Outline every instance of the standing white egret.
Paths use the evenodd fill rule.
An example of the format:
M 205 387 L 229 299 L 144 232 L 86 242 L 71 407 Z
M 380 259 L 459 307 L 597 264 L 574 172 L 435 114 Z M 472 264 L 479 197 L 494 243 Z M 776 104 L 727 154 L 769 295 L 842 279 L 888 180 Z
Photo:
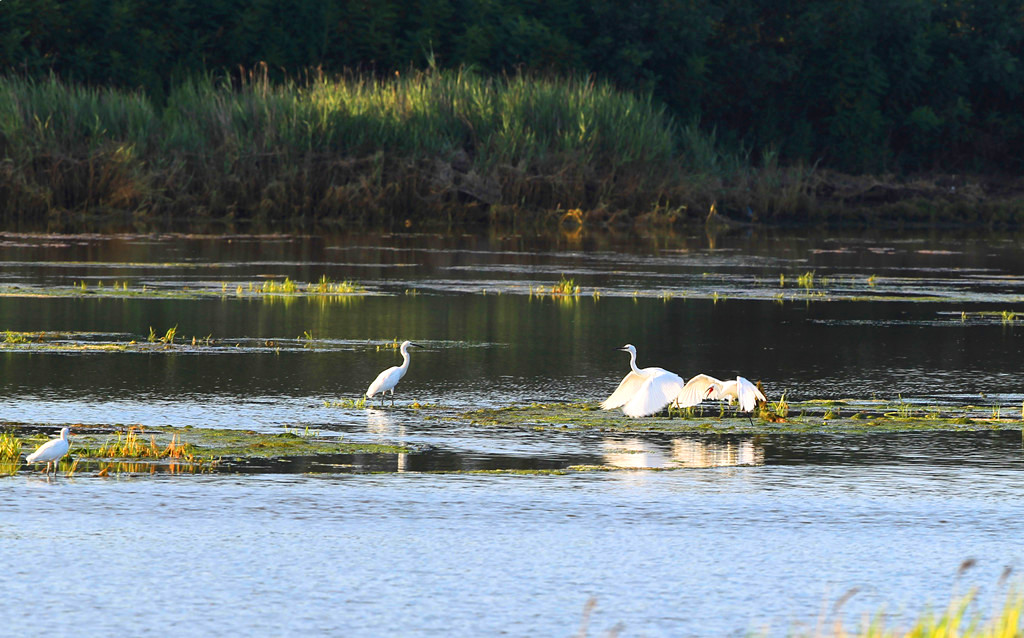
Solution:
M 394 389 L 398 382 L 403 378 L 407 371 L 410 363 L 409 347 L 414 347 L 421 348 L 423 347 L 405 340 L 399 348 L 403 358 L 403 363 L 399 366 L 393 366 L 382 371 L 370 385 L 365 394 L 366 398 L 372 398 L 376 393 L 381 392 L 381 406 L 383 406 L 385 393 L 390 391 L 392 405 L 394 405 Z
M 55 475 L 57 470 L 57 465 L 60 459 L 64 457 L 68 452 L 70 447 L 69 440 L 69 427 L 64 427 L 61 431 L 60 438 L 50 440 L 42 445 L 26 458 L 26 463 L 36 463 L 47 462 L 46 471 L 48 473 L 52 462 Z
M 636 350 L 633 345 L 627 344 L 618 350 L 630 352 L 630 372 L 626 375 L 612 394 L 601 405 L 602 409 L 609 410 L 621 407 L 624 414 L 633 417 L 649 416 L 658 412 L 675 399 L 684 386 L 684 382 L 678 375 L 658 367 L 638 368 L 636 364 Z

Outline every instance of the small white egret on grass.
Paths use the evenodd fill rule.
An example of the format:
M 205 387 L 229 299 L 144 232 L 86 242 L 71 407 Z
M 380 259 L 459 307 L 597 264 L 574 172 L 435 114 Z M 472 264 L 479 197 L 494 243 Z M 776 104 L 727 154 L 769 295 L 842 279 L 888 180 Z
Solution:
M 399 348 L 403 358 L 403 363 L 399 366 L 393 366 L 382 371 L 370 385 L 365 394 L 366 398 L 370 398 L 379 392 L 381 395 L 381 406 L 383 406 L 384 400 L 384 394 L 389 391 L 391 392 L 391 402 L 394 406 L 394 389 L 398 382 L 403 378 L 407 371 L 410 363 L 409 347 L 414 347 L 421 348 L 423 347 L 405 340 Z
M 684 386 L 684 381 L 678 375 L 658 367 L 638 368 L 636 364 L 636 350 L 633 345 L 627 344 L 618 350 L 629 351 L 631 372 L 626 375 L 612 394 L 601 405 L 602 409 L 609 410 L 621 407 L 624 414 L 631 417 L 641 417 L 656 414 L 675 399 Z
M 50 440 L 42 445 L 26 458 L 27 463 L 36 463 L 47 462 L 46 471 L 48 473 L 52 462 L 55 475 L 57 470 L 57 465 L 60 459 L 64 457 L 68 452 L 70 447 L 69 440 L 69 427 L 64 427 L 61 431 L 60 438 Z

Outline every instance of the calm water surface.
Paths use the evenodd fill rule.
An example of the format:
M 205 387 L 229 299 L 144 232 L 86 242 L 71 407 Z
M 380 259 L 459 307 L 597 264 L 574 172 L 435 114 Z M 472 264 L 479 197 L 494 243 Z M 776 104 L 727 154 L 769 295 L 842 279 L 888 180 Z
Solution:
M 999 597 L 1003 568 L 1022 568 L 1021 432 L 776 437 L 649 435 L 480 429 L 451 416 L 466 409 L 548 401 L 599 401 L 628 369 L 620 344 L 637 344 L 641 365 L 762 380 L 771 399 L 854 398 L 991 406 L 1008 414 L 1020 409 L 1019 356 L 1023 330 L 1001 313 L 1023 310 L 1024 264 L 1018 237 L 748 235 L 723 236 L 557 238 L 396 236 L 276 237 L 4 236 L 0 250 L 0 330 L 67 332 L 50 346 L 12 346 L 0 351 L 0 419 L 50 429 L 62 423 L 184 425 L 276 431 L 304 426 L 350 441 L 402 443 L 410 454 L 268 462 L 217 475 L 44 478 L 26 472 L 0 479 L 0 552 L 6 560 L 0 614 L 13 628 L 51 614 L 59 626 L 136 635 L 166 633 L 169 627 L 199 634 L 571 635 L 579 629 L 587 599 L 597 599 L 589 634 L 602 635 L 617 625 L 630 636 L 785 634 L 814 626 L 851 587 L 859 590 L 838 612 L 850 623 L 884 608 L 897 620 L 979 585 L 985 611 Z M 421 342 L 392 409 L 332 407 L 324 403 L 358 396 L 379 370 L 399 362 L 387 343 L 396 338 Z M 314 282 L 322 276 L 362 284 L 368 293 L 342 299 L 262 297 L 246 292 L 268 280 Z M 425 474 L 432 469 L 558 468 L 574 464 L 681 468 L 671 472 L 621 472 L 544 476 Z M 211 346 L 156 352 L 89 352 L 55 346 L 143 341 L 175 326 L 185 339 L 210 337 Z M 579 296 L 555 299 L 542 291 L 565 277 L 581 287 Z M 114 282 L 128 285 L 131 295 L 109 295 Z M 958 579 L 957 568 L 968 557 L 978 562 Z M 411 411 L 412 400 L 436 407 Z

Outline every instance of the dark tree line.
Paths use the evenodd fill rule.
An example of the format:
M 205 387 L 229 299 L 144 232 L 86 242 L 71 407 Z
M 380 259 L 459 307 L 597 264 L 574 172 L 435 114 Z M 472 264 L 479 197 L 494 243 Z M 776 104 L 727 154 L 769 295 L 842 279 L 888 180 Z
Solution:
M 315 67 L 329 73 L 352 70 L 383 75 L 431 65 L 472 68 L 487 73 L 526 72 L 599 75 L 628 90 L 648 91 L 668 105 L 680 122 L 697 122 L 734 149 L 749 149 L 754 162 L 766 151 L 786 162 L 802 161 L 849 171 L 1020 172 L 1024 164 L 1024 0 L 591 0 L 8 0 L 0 4 L 0 65 L 8 71 L 34 76 L 52 73 L 71 81 L 143 89 L 159 100 L 176 80 L 198 72 L 236 72 L 265 61 L 276 73 L 300 76 Z

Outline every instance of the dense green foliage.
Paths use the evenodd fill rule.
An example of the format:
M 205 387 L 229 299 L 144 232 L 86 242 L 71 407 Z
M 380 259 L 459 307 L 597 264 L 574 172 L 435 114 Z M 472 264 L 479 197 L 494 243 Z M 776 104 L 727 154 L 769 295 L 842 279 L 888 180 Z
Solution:
M 64 83 L 52 77 L 42 80 L 0 77 L 0 151 L 8 161 L 0 163 L 0 211 L 34 221 L 71 212 L 113 212 L 221 219 L 387 223 L 412 217 L 437 221 L 469 214 L 486 218 L 505 205 L 538 212 L 571 207 L 652 210 L 678 175 L 675 126 L 662 105 L 614 90 L 608 82 L 528 79 L 519 75 L 496 79 L 465 72 L 433 71 L 379 79 L 370 77 L 278 83 L 258 75 L 235 86 L 206 79 L 184 81 L 171 90 L 161 106 L 141 92 Z M 716 157 L 701 146 L 701 157 Z
M 417 0 L 171 0 L 31 0 L 0 3 L 0 67 L 39 78 L 53 72 L 68 81 L 142 89 L 161 103 L 180 80 L 200 72 L 236 72 L 265 60 L 273 74 L 300 75 L 318 67 L 329 73 L 351 69 L 383 75 L 436 64 L 444 68 L 470 68 L 492 73 L 522 70 L 573 75 L 593 73 L 623 88 L 652 94 L 683 122 L 696 122 L 733 148 L 850 171 L 1020 171 L 1024 166 L 1024 7 L 1020 0 L 659 0 L 624 2 L 608 0 Z

